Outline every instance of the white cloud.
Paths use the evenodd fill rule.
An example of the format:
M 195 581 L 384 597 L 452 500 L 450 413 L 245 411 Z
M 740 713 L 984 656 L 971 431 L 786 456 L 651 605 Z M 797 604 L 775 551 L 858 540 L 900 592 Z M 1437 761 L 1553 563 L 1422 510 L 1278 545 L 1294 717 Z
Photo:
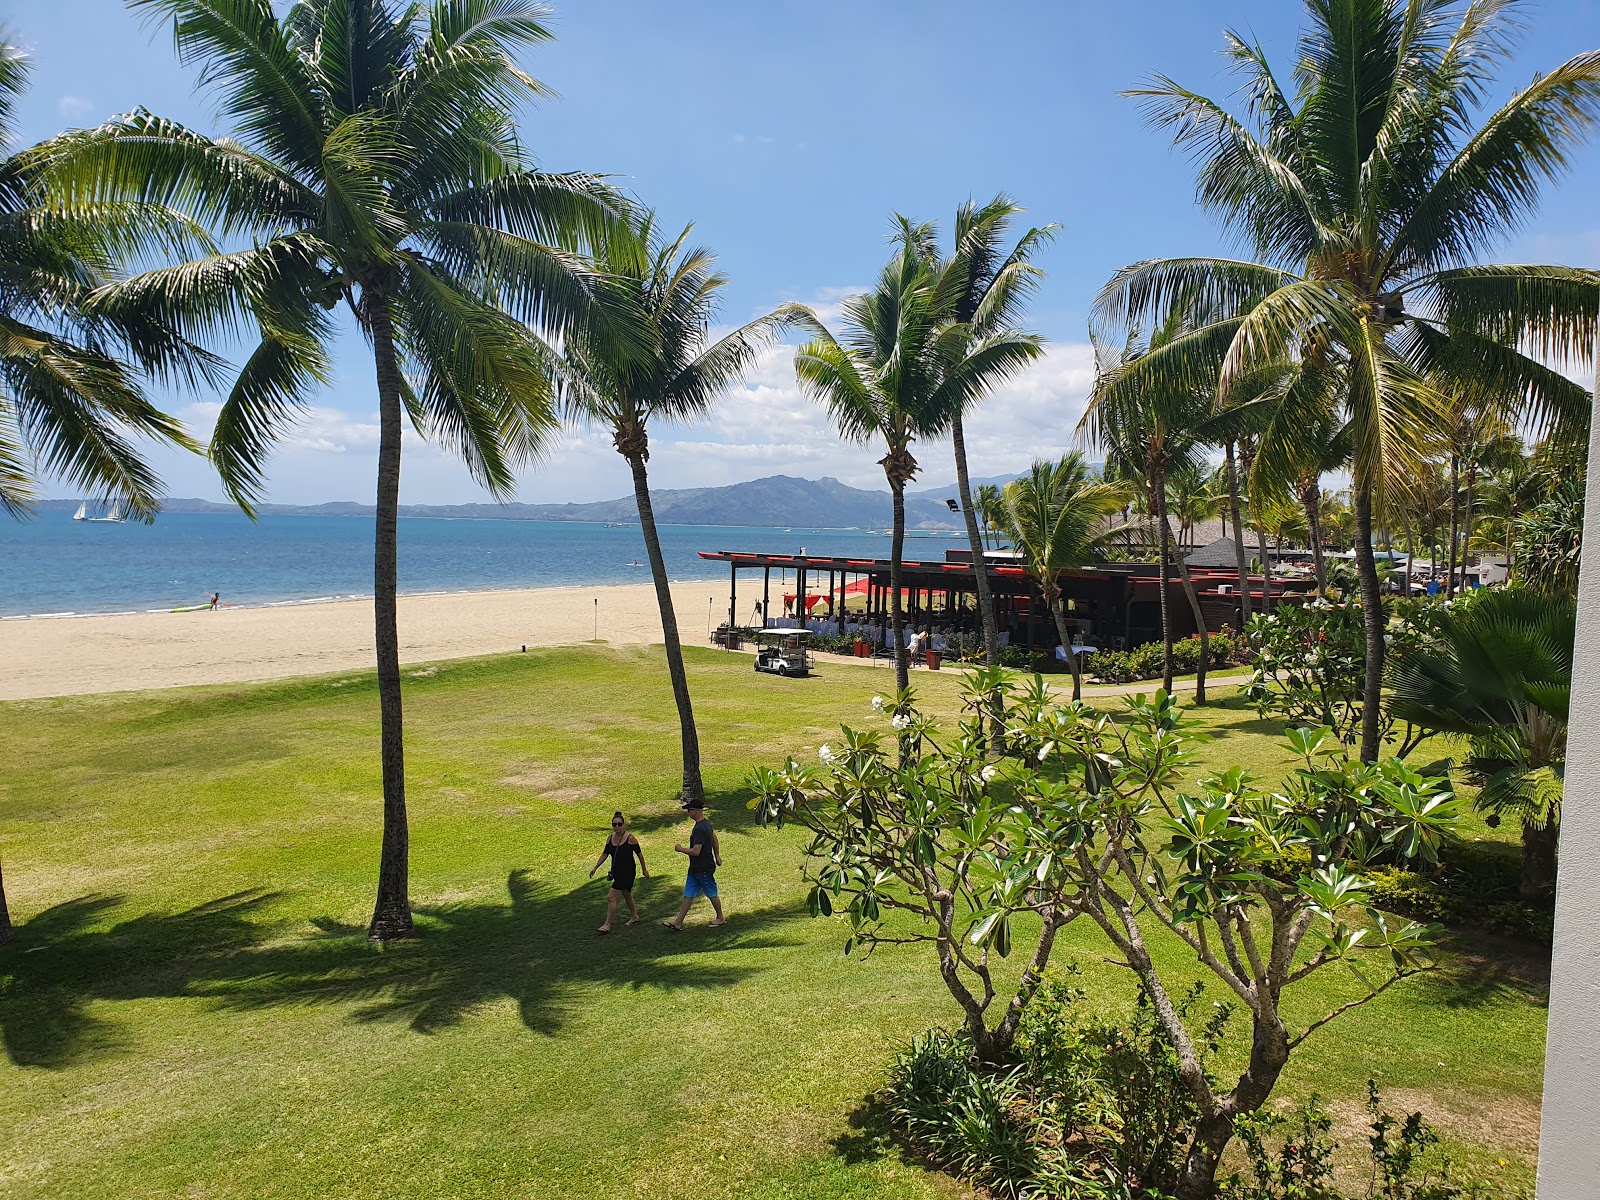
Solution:
M 58 101 L 58 111 L 62 117 L 69 120 L 78 121 L 90 114 L 94 109 L 94 101 L 71 95 L 62 95 Z
M 853 486 L 882 490 L 881 447 L 848 444 L 837 436 L 825 411 L 802 392 L 793 376 L 793 346 L 769 348 L 705 421 L 686 427 L 662 425 L 652 430 L 651 483 L 660 489 L 717 486 L 778 474 L 813 478 L 831 476 Z M 1094 378 L 1091 347 L 1069 342 L 1049 347 L 1040 362 L 999 388 L 967 418 L 967 445 L 972 474 L 981 477 L 1021 471 L 1036 457 L 1054 456 L 1075 445 L 1075 428 Z M 335 500 L 370 501 L 375 482 L 378 423 L 369 384 L 353 374 L 330 389 L 328 402 L 313 407 L 279 440 L 267 465 L 268 500 L 281 503 L 316 503 Z M 523 472 L 516 498 L 528 502 L 582 502 L 615 498 L 631 493 L 629 472 L 604 430 L 580 427 L 563 431 L 540 464 Z M 447 449 L 423 442 L 407 425 L 401 499 L 408 503 L 483 503 L 489 498 Z M 213 469 L 200 457 L 159 449 L 152 454 L 172 496 L 222 498 Z M 954 477 L 949 442 L 942 440 L 912 447 L 922 465 L 919 486 L 946 486 Z M 209 437 L 221 404 L 208 401 L 187 404 L 176 413 L 202 443 Z M 841 301 L 861 288 L 829 288 L 808 301 L 827 323 L 836 324 Z

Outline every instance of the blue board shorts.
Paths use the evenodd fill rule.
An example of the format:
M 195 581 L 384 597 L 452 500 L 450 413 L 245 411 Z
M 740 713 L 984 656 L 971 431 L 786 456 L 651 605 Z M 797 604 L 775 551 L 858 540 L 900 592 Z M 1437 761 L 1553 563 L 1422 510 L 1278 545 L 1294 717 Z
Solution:
M 716 881 L 714 876 L 703 876 L 691 873 L 687 875 L 683 894 L 687 898 L 695 898 L 701 896 L 716 898 L 719 894 Z

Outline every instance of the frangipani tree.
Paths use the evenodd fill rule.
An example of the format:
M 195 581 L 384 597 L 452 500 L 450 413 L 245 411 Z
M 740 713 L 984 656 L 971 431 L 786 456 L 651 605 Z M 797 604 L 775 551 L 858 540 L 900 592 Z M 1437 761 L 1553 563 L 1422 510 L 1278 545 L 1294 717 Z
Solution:
M 1435 0 L 1309 0 L 1291 88 L 1272 70 L 1260 45 L 1229 32 L 1225 50 L 1241 77 L 1239 112 L 1161 76 L 1133 93 L 1197 164 L 1198 198 L 1257 258 L 1188 257 L 1144 261 L 1120 270 L 1098 297 L 1097 319 L 1112 326 L 1154 327 L 1173 311 L 1199 303 L 1219 316 L 1145 359 L 1141 369 L 1172 384 L 1216 376 L 1223 405 L 1235 383 L 1266 365 L 1309 362 L 1325 372 L 1330 385 L 1284 393 L 1308 406 L 1307 422 L 1332 414 L 1351 444 L 1357 558 L 1370 659 L 1362 757 L 1378 756 L 1384 617 L 1373 542 L 1381 511 L 1418 470 L 1432 432 L 1442 426 L 1442 389 L 1513 403 L 1525 420 L 1577 429 L 1587 427 L 1590 393 L 1547 362 L 1589 355 L 1600 323 L 1600 271 L 1558 266 L 1484 264 L 1483 257 L 1534 213 L 1542 187 L 1564 174 L 1570 154 L 1591 136 L 1600 117 L 1600 51 L 1585 52 L 1539 76 L 1482 119 L 1477 113 L 1514 43 L 1520 7 L 1514 0 L 1480 0 L 1463 6 Z M 1270 463 L 1278 451 L 1265 443 L 1258 452 Z
M 443 0 L 428 7 L 375 0 L 302 0 L 278 12 L 270 0 L 131 0 L 134 10 L 171 24 L 181 62 L 197 67 L 236 136 L 216 138 L 142 111 L 58 139 L 40 151 L 40 169 L 54 201 L 73 211 L 129 203 L 163 206 L 210 231 L 224 249 L 114 283 L 96 299 L 112 315 L 149 312 L 187 335 L 248 337 L 252 348 L 222 404 L 209 451 L 230 496 L 249 511 L 262 494 L 269 451 L 331 374 L 335 311 L 343 306 L 372 349 L 379 417 L 373 590 L 385 831 L 370 936 L 392 939 L 412 933 L 396 592 L 402 426 L 406 423 L 455 451 L 493 495 L 508 495 L 518 466 L 536 457 L 558 425 L 544 354 L 523 322 L 562 328 L 595 306 L 595 277 L 566 247 L 605 232 L 623 208 L 611 191 L 589 175 L 550 175 L 530 168 L 512 118 L 519 103 L 545 90 L 513 62 L 515 53 L 548 40 L 543 8 L 530 0 Z
M 1080 703 L 1061 705 L 1036 676 L 1018 690 L 1001 678 L 972 680 L 960 731 L 948 738 L 905 692 L 880 707 L 899 735 L 916 741 L 918 754 L 896 768 L 873 733 L 844 729 L 840 742 L 822 748 L 820 766 L 756 771 L 751 805 L 763 820 L 796 820 L 812 832 L 805 869 L 814 914 L 843 913 L 849 926 L 846 950 L 888 943 L 930 945 L 978 1053 L 991 1061 L 1006 1056 L 1020 1014 L 1047 964 L 1059 929 L 1082 917 L 1092 922 L 1143 984 L 1179 1058 L 1181 1078 L 1201 1114 L 1174 1189 L 1180 1200 L 1212 1200 L 1218 1165 L 1240 1119 L 1265 1105 L 1293 1052 L 1320 1028 L 1432 964 L 1428 950 L 1438 928 L 1393 920 L 1365 904 L 1364 866 L 1382 857 L 1433 860 L 1453 829 L 1458 810 L 1444 780 L 1421 776 L 1396 759 L 1370 765 L 1351 761 L 1323 730 L 1296 729 L 1289 742 L 1301 765 L 1283 785 L 1269 788 L 1238 766 L 1183 786 L 1196 735 L 1168 693 L 1126 698 L 1117 721 Z M 1178 1002 L 1195 966 L 1216 981 L 1251 1017 L 1245 1065 L 1229 1086 L 1213 1085 Z M 1348 1001 L 1305 1011 L 1300 983 L 1338 966 L 1348 967 L 1363 990 Z M 986 765 L 979 710 L 1000 692 L 1014 758 Z M 1007 956 L 1017 944 L 1029 954 L 1016 986 L 996 987 L 990 955 Z M 1156 938 L 1173 939 L 1193 958 L 1181 968 L 1151 951 Z M 1001 996 L 1006 1007 L 992 1019 L 989 1005 Z

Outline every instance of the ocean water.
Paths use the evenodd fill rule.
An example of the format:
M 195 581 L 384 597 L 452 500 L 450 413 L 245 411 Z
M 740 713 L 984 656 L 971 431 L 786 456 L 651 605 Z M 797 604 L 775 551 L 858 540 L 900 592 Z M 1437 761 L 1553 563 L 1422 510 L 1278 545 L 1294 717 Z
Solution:
M 254 523 L 240 514 L 168 514 L 152 525 L 73 522 L 69 513 L 46 513 L 20 523 L 0 517 L 0 616 L 91 614 L 159 610 L 203 602 L 219 591 L 225 604 L 256 606 L 361 597 L 371 595 L 373 519 L 337 516 L 267 516 Z M 649 582 L 646 554 L 640 528 L 593 523 L 403 517 L 399 523 L 399 582 L 402 593 L 440 592 Z M 659 531 L 670 578 L 676 581 L 727 579 L 726 565 L 699 559 L 699 550 L 721 550 L 887 557 L 890 537 L 861 530 L 767 529 L 747 527 L 662 526 Z M 908 540 L 906 558 L 942 559 L 945 548 L 963 544 L 953 535 Z

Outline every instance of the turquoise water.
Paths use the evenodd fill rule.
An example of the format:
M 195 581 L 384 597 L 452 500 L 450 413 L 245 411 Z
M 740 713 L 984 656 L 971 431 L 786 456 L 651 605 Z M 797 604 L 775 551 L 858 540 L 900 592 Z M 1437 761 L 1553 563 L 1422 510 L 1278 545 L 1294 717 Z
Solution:
M 20 523 L 0 518 L 0 616 L 161 610 L 200 602 L 219 591 L 225 604 L 256 605 L 321 601 L 371 595 L 372 518 L 321 516 L 267 516 L 254 523 L 239 514 L 169 514 L 150 525 L 73 522 L 69 513 L 51 512 Z M 403 518 L 399 524 L 399 576 L 402 593 L 648 582 L 645 550 L 638 526 L 612 528 L 596 523 L 424 518 Z M 670 577 L 675 580 L 726 580 L 726 566 L 698 558 L 698 550 L 727 550 L 888 557 L 889 536 L 865 531 L 663 525 L 660 535 Z M 940 559 L 945 548 L 959 544 L 952 536 L 909 540 L 907 558 Z

